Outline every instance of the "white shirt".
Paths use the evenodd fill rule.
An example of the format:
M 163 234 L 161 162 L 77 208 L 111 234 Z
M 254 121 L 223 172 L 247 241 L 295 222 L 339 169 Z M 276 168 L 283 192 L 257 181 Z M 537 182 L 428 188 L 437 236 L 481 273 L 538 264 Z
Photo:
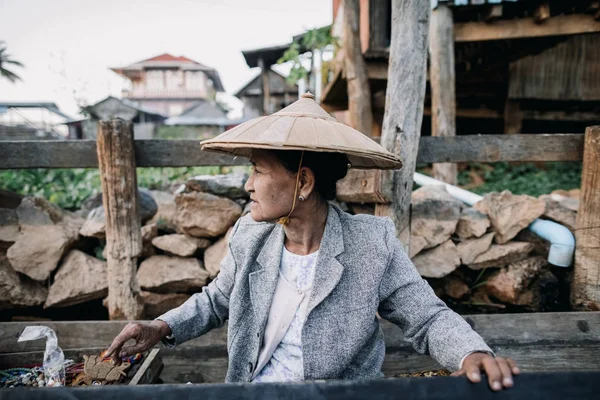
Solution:
M 306 317 L 306 312 L 308 301 L 314 280 L 318 251 L 305 256 L 297 255 L 290 252 L 283 245 L 283 249 L 279 272 L 279 279 L 283 279 L 304 293 L 304 298 L 297 310 L 288 329 L 267 363 L 255 377 L 252 382 L 268 382 L 299 381 L 304 379 L 301 333 Z

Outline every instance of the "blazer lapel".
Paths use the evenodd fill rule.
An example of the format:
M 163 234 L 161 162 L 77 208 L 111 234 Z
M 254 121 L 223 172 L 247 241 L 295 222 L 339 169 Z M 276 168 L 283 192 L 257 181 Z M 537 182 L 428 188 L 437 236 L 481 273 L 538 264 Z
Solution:
M 314 308 L 319 304 L 328 296 L 338 283 L 343 273 L 344 269 L 343 265 L 335 258 L 344 251 L 344 247 L 342 227 L 338 213 L 335 208 L 330 205 L 324 233 L 319 251 L 311 295 L 307 308 L 307 317 Z
M 257 262 L 262 268 L 249 274 L 249 280 L 250 298 L 257 322 L 260 329 L 263 329 L 265 325 L 277 284 L 279 268 L 284 241 L 284 233 L 283 229 L 280 225 L 276 225 L 263 246 L 257 258 Z

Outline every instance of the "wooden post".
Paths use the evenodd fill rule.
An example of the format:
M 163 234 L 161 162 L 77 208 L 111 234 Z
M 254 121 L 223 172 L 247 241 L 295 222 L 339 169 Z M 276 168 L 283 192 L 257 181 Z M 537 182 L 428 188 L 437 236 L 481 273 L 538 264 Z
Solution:
M 137 258 L 142 250 L 140 219 L 132 122 L 118 119 L 107 121 L 100 121 L 97 136 L 97 151 L 106 221 L 106 229 L 108 276 L 108 305 L 110 319 L 125 319 L 132 320 L 141 318 L 142 307 L 140 289 L 136 278 Z
M 571 295 L 571 303 L 574 309 L 600 311 L 600 126 L 586 128 L 583 161 L 583 165 L 580 200 L 580 204 L 576 222 L 576 246 L 574 272 Z
M 523 118 L 523 114 L 521 111 L 519 102 L 516 100 L 507 99 L 505 102 L 504 117 L 504 133 L 509 134 L 514 134 L 521 133 L 522 129 Z
M 348 106 L 350 118 L 350 125 L 366 135 L 371 137 L 373 126 L 373 119 L 371 101 L 371 93 L 368 78 L 366 64 L 362 54 L 360 35 L 360 10 L 358 0 L 345 0 L 343 9 L 344 11 L 344 39 L 343 43 L 344 53 L 344 68 L 347 82 L 348 102 Z
M 376 215 L 389 215 L 395 223 L 397 235 L 407 251 L 409 246 L 410 234 L 410 202 L 422 121 L 426 83 L 426 67 L 428 48 L 428 37 L 430 10 L 430 1 L 414 1 L 392 0 L 392 29 L 384 121 L 382 131 L 381 144 L 388 150 L 400 156 L 404 164 L 402 170 L 393 172 L 391 179 L 386 179 L 387 174 L 382 174 L 385 180 L 384 184 L 392 185 L 393 199 L 389 206 L 376 206 Z
M 430 68 L 431 106 L 432 136 L 456 136 L 456 109 L 455 76 L 453 20 L 452 10 L 445 4 L 439 4 L 432 12 L 431 16 L 429 48 L 430 52 Z M 457 185 L 457 165 L 453 163 L 437 163 L 432 165 L 434 178 L 453 185 Z
M 259 58 L 258 63 L 261 70 L 262 91 L 262 95 L 263 103 L 262 102 L 263 111 L 262 115 L 266 115 L 270 113 L 270 93 L 269 70 L 270 68 L 265 65 L 263 58 Z

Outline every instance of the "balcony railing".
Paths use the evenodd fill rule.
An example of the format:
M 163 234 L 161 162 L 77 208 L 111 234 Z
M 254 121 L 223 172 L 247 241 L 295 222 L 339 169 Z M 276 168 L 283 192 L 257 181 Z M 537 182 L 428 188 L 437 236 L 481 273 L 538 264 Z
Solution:
M 133 89 L 135 90 L 123 91 L 123 97 L 128 98 L 137 99 L 160 98 L 206 98 L 207 94 L 205 90 L 196 90 L 174 89 Z

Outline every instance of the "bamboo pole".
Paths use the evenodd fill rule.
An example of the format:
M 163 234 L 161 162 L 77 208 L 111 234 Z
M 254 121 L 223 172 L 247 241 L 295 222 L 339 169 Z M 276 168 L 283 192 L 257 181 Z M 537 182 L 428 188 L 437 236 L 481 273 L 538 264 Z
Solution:
M 574 273 L 571 296 L 571 302 L 574 309 L 600 311 L 600 305 L 600 126 L 586 128 L 583 162 L 580 202 L 576 223 L 576 245 Z
M 430 70 L 431 102 L 432 100 L 431 110 L 432 136 L 456 136 L 456 106 L 455 83 L 454 41 L 453 28 L 453 17 L 452 10 L 445 4 L 439 4 L 432 12 L 431 17 L 429 46 L 431 63 Z M 432 165 L 434 178 L 453 185 L 457 185 L 457 163 L 437 163 Z
M 108 305 L 110 319 L 127 319 L 132 320 L 141 318 L 142 306 L 139 286 L 136 278 L 137 260 L 142 248 L 135 158 L 132 122 L 118 119 L 107 121 L 99 121 L 97 138 L 97 151 L 106 221 L 106 227 L 108 278 Z

